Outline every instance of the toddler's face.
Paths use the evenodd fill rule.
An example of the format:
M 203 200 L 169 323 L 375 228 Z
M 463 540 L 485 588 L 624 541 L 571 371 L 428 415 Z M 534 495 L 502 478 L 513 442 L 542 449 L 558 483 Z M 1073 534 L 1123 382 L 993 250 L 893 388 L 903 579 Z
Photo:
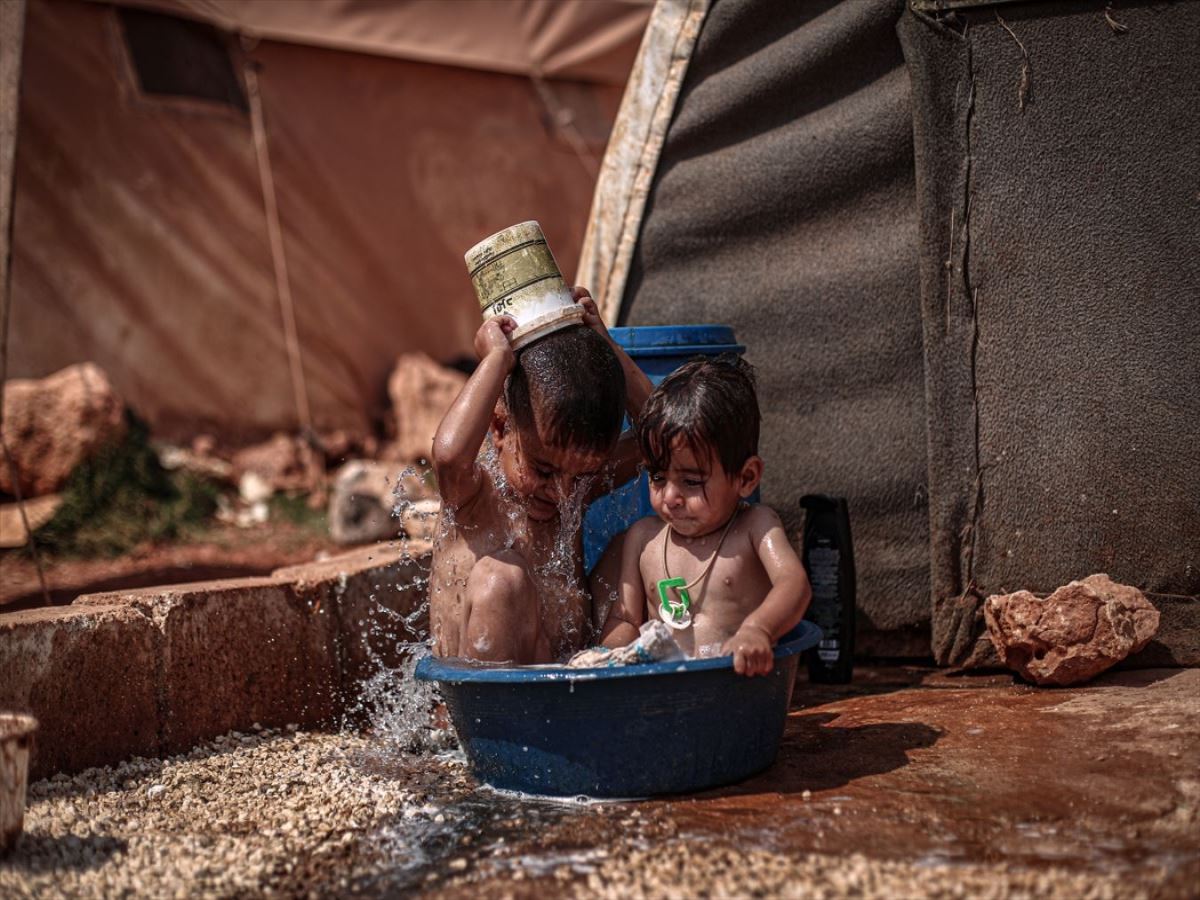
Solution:
M 543 442 L 536 433 L 516 430 L 509 421 L 509 426 L 501 436 L 493 435 L 494 442 L 498 444 L 501 468 L 512 489 L 524 499 L 529 518 L 542 523 L 558 517 L 560 501 L 574 491 L 578 478 L 597 474 L 608 460 L 608 454 L 576 449 L 559 448 Z
M 753 456 L 739 472 L 727 473 L 712 448 L 708 448 L 701 458 L 681 439 L 677 439 L 671 446 L 669 469 L 649 473 L 650 502 L 655 512 L 679 534 L 690 537 L 702 536 L 723 527 L 735 511 L 739 502 L 752 494 L 759 480 L 752 464 L 758 458 Z

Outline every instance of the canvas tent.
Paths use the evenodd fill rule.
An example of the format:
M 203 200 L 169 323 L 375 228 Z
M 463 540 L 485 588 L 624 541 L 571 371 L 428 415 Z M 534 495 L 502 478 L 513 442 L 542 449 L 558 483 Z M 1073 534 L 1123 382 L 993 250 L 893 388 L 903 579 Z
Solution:
M 841 0 L 771 3 L 749 0 L 672 0 L 655 8 L 597 189 L 579 280 L 596 286 L 609 319 L 632 325 L 708 321 L 731 323 L 758 369 L 763 412 L 764 498 L 798 528 L 802 494 L 823 491 L 849 497 L 859 571 L 860 649 L 884 655 L 932 654 L 943 664 L 995 662 L 982 632 L 981 603 L 988 594 L 1024 588 L 1043 593 L 1099 570 L 1144 589 L 1164 615 L 1160 635 L 1140 660 L 1200 664 L 1200 151 L 1200 3 L 953 0 Z
M 573 272 L 600 158 L 650 7 L 639 0 L 410 0 L 406 2 L 263 0 L 30 0 L 4 4 L 6 22 L 24 7 L 23 51 L 19 27 L 7 31 L 6 60 L 20 59 L 20 98 L 17 155 L 7 376 L 40 376 L 82 359 L 100 363 L 132 407 L 159 431 L 202 429 L 247 436 L 303 424 L 365 432 L 382 412 L 386 377 L 399 352 L 419 349 L 444 362 L 469 354 L 479 318 L 461 255 L 480 238 L 523 219 L 540 219 L 565 271 Z

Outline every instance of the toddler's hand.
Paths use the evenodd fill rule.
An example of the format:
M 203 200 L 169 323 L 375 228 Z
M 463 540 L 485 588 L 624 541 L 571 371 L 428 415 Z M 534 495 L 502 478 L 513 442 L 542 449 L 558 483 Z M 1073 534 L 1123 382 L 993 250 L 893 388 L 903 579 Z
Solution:
M 508 337 L 516 327 L 516 321 L 510 317 L 501 315 L 487 319 L 478 330 L 474 342 L 475 352 L 481 361 L 491 354 L 500 354 L 504 362 L 505 371 L 511 371 L 515 364 L 515 357 Z
M 769 674 L 773 667 L 773 642 L 770 635 L 761 627 L 754 625 L 743 625 L 724 646 L 723 653 L 733 655 L 735 672 L 748 676 Z
M 612 341 L 607 328 L 600 315 L 595 301 L 586 288 L 575 286 L 571 290 L 573 300 L 584 308 L 583 323 L 597 332 L 607 340 Z

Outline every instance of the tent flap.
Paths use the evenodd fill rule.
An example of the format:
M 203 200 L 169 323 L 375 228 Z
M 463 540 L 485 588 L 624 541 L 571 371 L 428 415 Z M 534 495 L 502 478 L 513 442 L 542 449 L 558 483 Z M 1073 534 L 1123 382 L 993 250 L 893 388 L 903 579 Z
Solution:
M 990 646 L 982 637 L 981 604 L 989 594 L 1025 589 L 1042 594 L 1098 571 L 1155 595 L 1173 595 L 1171 610 L 1200 594 L 1200 303 L 1200 254 L 1195 253 L 1200 224 L 1196 174 L 1200 169 L 1200 82 L 1193 71 L 1200 54 L 1200 3 L 1125 6 L 1118 14 L 1124 30 L 1109 27 L 1100 0 L 978 11 L 951 21 L 906 14 L 900 32 L 912 77 L 918 199 L 921 209 L 922 313 L 926 343 L 935 658 L 946 664 L 985 662 Z
M 632 261 L 622 318 L 629 325 L 706 321 L 731 324 L 757 370 L 762 415 L 763 495 L 795 533 L 804 519 L 799 499 L 809 492 L 848 497 L 859 570 L 860 650 L 890 657 L 928 653 L 929 596 L 924 389 L 908 78 L 894 31 L 902 0 L 767 5 L 753 0 L 715 0 L 705 19 L 660 157 Z

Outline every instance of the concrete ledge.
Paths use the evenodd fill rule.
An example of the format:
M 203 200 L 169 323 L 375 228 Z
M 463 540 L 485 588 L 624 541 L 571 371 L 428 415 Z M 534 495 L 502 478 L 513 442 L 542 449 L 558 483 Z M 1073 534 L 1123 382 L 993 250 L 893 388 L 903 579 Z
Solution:
M 0 706 L 32 712 L 39 721 L 31 767 L 32 780 L 62 771 L 71 772 L 134 755 L 157 756 L 161 751 L 161 715 L 156 691 L 161 634 L 150 619 L 133 607 L 100 603 L 89 607 L 55 607 L 0 615 Z
M 208 738 L 257 722 L 270 727 L 291 723 L 314 725 L 330 721 L 336 713 L 334 693 L 339 680 L 333 617 L 297 597 L 288 583 L 272 578 L 247 578 L 84 596 L 74 606 L 124 604 L 147 616 L 162 633 L 159 688 L 163 719 L 163 752 L 178 752 Z
M 332 611 L 337 621 L 337 641 L 342 680 L 341 687 L 344 702 L 357 697 L 359 686 L 382 666 L 393 669 L 402 661 L 404 644 L 422 640 L 428 635 L 427 585 L 431 548 L 428 542 L 409 541 L 404 548 L 394 542 L 354 550 L 326 560 L 278 569 L 271 577 L 290 583 L 296 594 L 319 609 Z
M 133 755 L 153 756 L 181 751 L 219 734 L 252 726 L 321 725 L 336 719 L 364 681 L 382 665 L 394 668 L 401 661 L 403 644 L 424 638 L 427 632 L 426 589 L 430 546 L 409 542 L 410 558 L 393 543 L 361 548 L 328 560 L 282 569 L 268 577 L 225 580 L 84 595 L 69 606 L 0 615 L 0 706 L 31 711 L 42 724 L 35 741 L 34 778 L 113 763 Z

